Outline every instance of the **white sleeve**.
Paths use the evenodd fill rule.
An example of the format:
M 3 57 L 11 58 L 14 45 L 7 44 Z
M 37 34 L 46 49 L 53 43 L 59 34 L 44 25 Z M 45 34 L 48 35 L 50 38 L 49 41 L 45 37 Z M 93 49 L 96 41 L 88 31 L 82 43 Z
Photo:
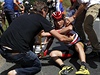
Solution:
M 60 11 L 60 6 L 59 8 L 60 4 L 60 1 L 58 0 L 56 0 L 57 4 L 56 2 L 56 11 Z
M 85 3 L 89 3 L 91 1 L 89 0 L 76 0 L 80 3 L 78 4 Z

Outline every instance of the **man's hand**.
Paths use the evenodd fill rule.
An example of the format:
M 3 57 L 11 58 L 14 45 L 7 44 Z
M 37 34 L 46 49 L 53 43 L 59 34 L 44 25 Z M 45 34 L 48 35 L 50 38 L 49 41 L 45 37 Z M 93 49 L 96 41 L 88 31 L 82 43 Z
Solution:
M 73 16 L 66 19 L 66 25 L 69 26 L 75 19 Z
M 64 36 L 66 39 L 67 40 L 62 42 L 67 43 L 68 43 L 72 42 L 75 36 L 75 34 L 73 35 L 68 36 Z

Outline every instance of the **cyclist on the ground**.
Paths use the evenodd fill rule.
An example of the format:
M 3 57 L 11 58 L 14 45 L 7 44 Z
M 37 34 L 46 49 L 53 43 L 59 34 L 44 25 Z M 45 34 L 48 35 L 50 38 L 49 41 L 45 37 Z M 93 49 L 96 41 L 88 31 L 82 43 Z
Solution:
M 70 50 L 73 50 L 75 53 L 74 49 L 75 50 L 79 53 L 79 58 L 81 62 L 81 66 L 79 70 L 80 71 L 75 72 L 75 74 L 85 74 L 89 75 L 90 73 L 87 68 L 86 58 L 84 50 L 85 49 L 84 45 L 81 41 L 80 37 L 78 35 L 74 30 L 73 32 L 73 26 L 71 24 L 68 26 L 66 26 L 65 19 L 64 20 L 64 15 L 60 12 L 56 12 L 52 14 L 52 16 L 54 20 L 55 29 L 59 32 L 59 33 L 64 34 L 67 36 L 74 35 L 75 33 L 75 36 L 72 42 L 67 43 L 65 44 L 67 48 L 66 50 L 61 50 L 57 49 L 50 52 L 50 54 L 49 54 L 56 63 L 60 65 L 61 69 L 59 72 L 59 75 L 64 75 L 70 72 L 73 68 L 72 66 L 68 66 L 64 64 L 64 63 L 61 59 L 60 57 L 67 57 L 67 58 L 73 55 L 72 54 L 71 52 L 70 54 Z M 50 34 L 44 32 L 42 35 L 46 36 L 50 36 Z M 47 48 L 44 52 L 44 54 L 45 56 L 48 51 Z

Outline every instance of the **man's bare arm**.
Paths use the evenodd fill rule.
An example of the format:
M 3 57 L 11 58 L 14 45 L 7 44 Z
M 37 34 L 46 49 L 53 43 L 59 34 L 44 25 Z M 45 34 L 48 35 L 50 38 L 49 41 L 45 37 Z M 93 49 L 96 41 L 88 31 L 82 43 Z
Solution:
M 57 32 L 57 31 L 53 29 L 53 30 L 50 31 L 51 34 L 60 41 L 66 43 L 67 43 L 72 41 L 75 35 L 69 37 L 61 34 Z

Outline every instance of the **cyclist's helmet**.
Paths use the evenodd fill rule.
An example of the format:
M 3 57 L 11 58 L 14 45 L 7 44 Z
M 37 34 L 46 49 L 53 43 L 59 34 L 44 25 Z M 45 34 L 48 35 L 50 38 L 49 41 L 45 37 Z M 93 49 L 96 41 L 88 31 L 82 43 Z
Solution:
M 53 11 L 52 17 L 54 20 L 58 20 L 63 18 L 63 16 L 62 12 L 58 11 L 54 12 Z

